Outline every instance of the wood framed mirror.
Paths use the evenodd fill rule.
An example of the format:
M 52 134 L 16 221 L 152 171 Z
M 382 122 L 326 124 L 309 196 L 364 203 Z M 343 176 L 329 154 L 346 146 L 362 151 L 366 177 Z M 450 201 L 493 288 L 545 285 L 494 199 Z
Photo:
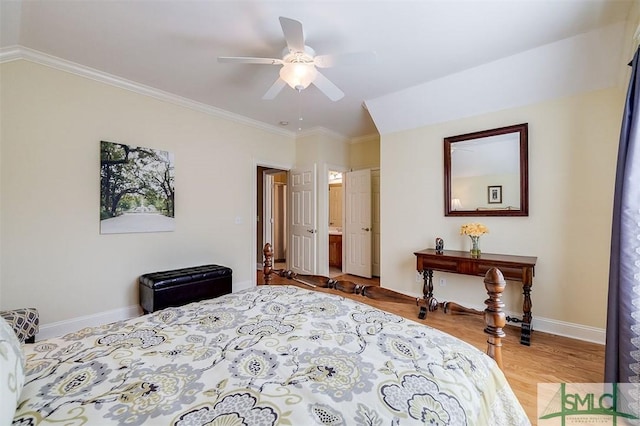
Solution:
M 514 125 L 444 138 L 444 193 L 445 216 L 528 216 L 528 123 Z

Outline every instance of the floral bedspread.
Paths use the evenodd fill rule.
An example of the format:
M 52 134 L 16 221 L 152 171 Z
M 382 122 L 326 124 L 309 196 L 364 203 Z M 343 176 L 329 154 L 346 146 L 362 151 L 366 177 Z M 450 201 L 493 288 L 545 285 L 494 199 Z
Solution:
M 348 299 L 291 286 L 263 286 L 101 327 L 86 328 L 74 333 L 26 346 L 27 378 L 13 423 L 21 425 L 44 424 L 87 425 L 120 424 L 143 425 L 394 425 L 398 424 L 499 425 L 530 424 L 524 412 L 494 361 L 473 347 L 440 331 Z

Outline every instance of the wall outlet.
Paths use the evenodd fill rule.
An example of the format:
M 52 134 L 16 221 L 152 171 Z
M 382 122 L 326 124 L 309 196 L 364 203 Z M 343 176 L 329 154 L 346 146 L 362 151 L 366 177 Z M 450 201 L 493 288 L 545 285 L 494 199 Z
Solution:
M 416 271 L 415 281 L 418 283 L 422 281 L 422 274 L 420 272 Z
M 439 281 L 439 285 L 442 287 L 446 286 L 446 279 L 444 278 L 440 278 Z

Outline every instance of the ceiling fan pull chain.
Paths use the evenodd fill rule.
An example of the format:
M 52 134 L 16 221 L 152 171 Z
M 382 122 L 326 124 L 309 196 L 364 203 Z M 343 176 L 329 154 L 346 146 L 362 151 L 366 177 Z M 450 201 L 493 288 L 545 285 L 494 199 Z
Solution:
M 303 119 L 302 112 L 302 89 L 298 89 L 298 117 L 298 131 L 302 131 L 302 123 Z

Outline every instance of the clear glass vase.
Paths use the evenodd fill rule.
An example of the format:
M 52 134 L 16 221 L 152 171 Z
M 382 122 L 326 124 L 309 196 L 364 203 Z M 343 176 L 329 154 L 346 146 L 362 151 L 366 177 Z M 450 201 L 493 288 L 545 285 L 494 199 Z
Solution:
M 479 257 L 481 253 L 480 247 L 479 246 L 479 242 L 480 236 L 472 236 L 470 235 L 471 242 L 472 242 L 471 246 L 470 253 L 472 257 Z

